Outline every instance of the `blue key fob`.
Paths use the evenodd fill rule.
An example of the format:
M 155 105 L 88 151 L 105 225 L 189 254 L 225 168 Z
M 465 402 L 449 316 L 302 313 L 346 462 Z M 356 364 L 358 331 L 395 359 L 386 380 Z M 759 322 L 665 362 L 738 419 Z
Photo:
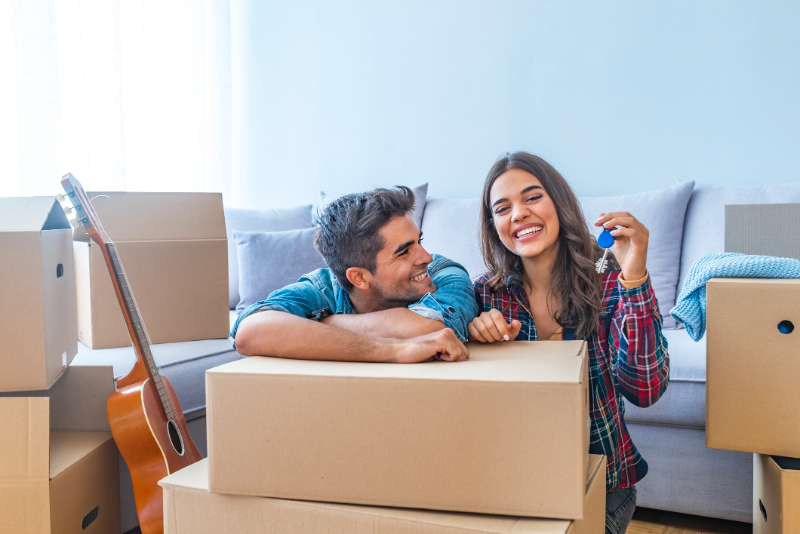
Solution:
M 615 240 L 608 229 L 604 229 L 598 238 L 598 242 L 599 246 L 605 249 L 611 248 Z

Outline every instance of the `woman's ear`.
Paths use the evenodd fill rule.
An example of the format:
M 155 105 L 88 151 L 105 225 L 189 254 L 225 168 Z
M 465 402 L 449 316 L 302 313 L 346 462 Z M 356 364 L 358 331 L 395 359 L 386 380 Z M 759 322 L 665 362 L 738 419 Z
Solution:
M 346 275 L 349 282 L 356 288 L 363 290 L 367 290 L 370 288 L 371 274 L 367 269 L 355 267 L 347 268 Z

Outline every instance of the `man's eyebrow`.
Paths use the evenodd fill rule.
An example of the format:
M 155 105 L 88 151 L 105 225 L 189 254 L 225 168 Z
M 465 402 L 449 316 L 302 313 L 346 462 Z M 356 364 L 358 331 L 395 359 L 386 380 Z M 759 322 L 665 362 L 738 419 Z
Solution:
M 396 255 L 400 253 L 421 239 L 423 234 L 421 230 L 419 236 L 417 240 L 405 242 L 397 247 L 393 254 Z
M 532 190 L 537 189 L 543 189 L 541 186 L 537 185 L 532 185 L 522 190 L 520 194 L 524 194 Z M 491 205 L 493 206 L 497 205 L 496 204 L 508 201 L 508 199 L 506 198 L 502 198 L 497 200 Z

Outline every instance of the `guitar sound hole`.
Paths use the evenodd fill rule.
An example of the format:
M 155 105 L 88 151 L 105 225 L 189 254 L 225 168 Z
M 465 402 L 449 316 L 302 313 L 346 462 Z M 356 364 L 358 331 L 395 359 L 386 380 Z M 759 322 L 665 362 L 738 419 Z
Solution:
M 182 457 L 184 452 L 183 443 L 180 434 L 177 427 L 173 421 L 169 420 L 167 424 L 169 438 L 174 449 Z

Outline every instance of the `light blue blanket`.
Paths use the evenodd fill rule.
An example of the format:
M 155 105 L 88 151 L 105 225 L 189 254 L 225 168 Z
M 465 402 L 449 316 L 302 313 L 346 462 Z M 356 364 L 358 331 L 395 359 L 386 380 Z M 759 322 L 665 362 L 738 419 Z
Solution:
M 706 325 L 706 283 L 712 278 L 800 278 L 800 261 L 793 259 L 768 256 L 758 256 L 733 253 L 707 254 L 693 264 L 686 278 L 683 288 L 671 313 L 672 317 L 677 321 L 683 323 L 687 332 L 694 341 L 698 341 L 704 336 Z

